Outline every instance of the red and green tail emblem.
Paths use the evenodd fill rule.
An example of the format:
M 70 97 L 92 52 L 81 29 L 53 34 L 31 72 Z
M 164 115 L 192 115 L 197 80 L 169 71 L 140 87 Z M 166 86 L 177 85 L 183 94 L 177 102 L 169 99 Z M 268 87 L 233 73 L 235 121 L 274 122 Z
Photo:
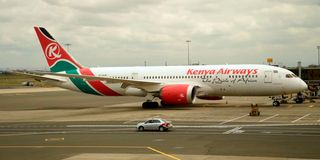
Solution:
M 45 28 L 39 27 L 34 27 L 36 33 L 40 42 L 44 54 L 51 71 L 52 72 L 60 72 L 64 71 L 68 74 L 86 75 L 95 76 L 89 68 L 85 68 L 78 63 L 72 56 L 68 54 L 64 48 L 53 38 Z M 114 96 L 118 96 L 121 95 L 112 90 L 105 85 L 100 81 L 86 81 L 80 78 L 69 78 L 72 82 L 77 88 L 83 92 L 91 94 L 99 95 Z
M 49 33 L 45 28 L 39 27 L 34 27 L 35 30 L 38 37 L 44 53 L 46 59 L 51 71 L 53 72 L 57 72 L 70 70 L 79 69 L 83 68 L 80 64 L 75 61 L 74 58 L 69 55 L 65 50 Z

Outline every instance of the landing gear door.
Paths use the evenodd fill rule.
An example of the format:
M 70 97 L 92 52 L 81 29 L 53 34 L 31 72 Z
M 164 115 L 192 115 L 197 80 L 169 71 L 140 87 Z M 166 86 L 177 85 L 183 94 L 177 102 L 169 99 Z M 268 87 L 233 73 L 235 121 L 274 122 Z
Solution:
M 264 74 L 264 83 L 272 83 L 272 71 L 265 71 Z

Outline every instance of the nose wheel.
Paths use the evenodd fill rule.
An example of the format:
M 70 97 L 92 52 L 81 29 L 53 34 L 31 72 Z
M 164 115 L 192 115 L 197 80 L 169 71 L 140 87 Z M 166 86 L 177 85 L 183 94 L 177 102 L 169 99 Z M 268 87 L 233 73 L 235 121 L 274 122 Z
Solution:
M 278 107 L 279 105 L 280 107 L 281 102 L 287 102 L 284 100 L 288 97 L 283 96 L 279 97 L 281 96 L 277 97 L 272 97 L 273 103 L 272 101 L 272 106 Z
M 280 101 L 276 100 L 274 100 L 272 104 L 274 106 L 280 106 Z

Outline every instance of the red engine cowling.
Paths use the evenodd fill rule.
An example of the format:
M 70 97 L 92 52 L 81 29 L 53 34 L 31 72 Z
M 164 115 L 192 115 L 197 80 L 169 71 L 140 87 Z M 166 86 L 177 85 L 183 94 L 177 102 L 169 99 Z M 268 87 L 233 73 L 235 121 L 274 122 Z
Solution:
M 192 104 L 194 101 L 195 96 L 196 92 L 195 90 L 196 90 L 194 86 L 191 86 L 187 84 L 177 84 L 173 85 L 168 85 L 163 87 L 160 92 L 160 97 L 162 100 L 162 104 L 165 105 L 181 105 Z

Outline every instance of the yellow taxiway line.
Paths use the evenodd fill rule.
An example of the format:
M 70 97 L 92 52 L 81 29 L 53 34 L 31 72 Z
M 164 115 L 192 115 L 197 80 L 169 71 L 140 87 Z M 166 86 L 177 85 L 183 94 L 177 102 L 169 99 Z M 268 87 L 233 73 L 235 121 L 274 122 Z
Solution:
M 182 160 L 174 156 L 160 151 L 151 147 L 146 147 L 149 149 L 153 151 L 163 155 L 172 159 L 177 160 Z

